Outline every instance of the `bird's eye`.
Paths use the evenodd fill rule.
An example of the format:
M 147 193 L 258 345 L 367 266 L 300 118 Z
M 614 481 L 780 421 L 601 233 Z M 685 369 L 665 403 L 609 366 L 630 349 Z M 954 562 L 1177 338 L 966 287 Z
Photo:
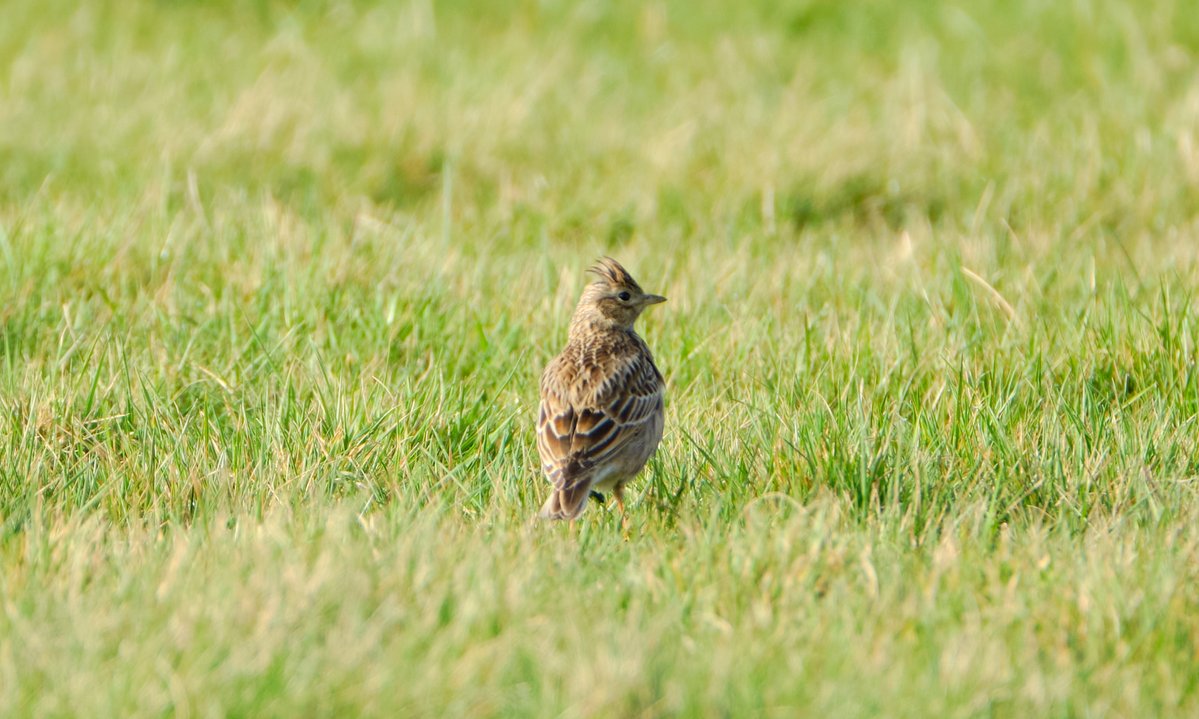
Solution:
M 628 301 L 631 297 L 630 293 L 626 291 L 622 291 L 618 296 L 621 301 Z

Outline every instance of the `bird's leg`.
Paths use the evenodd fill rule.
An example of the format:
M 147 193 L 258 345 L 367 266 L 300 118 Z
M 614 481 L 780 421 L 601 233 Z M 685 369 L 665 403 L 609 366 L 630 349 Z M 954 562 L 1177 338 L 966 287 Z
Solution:
M 621 516 L 621 524 L 626 540 L 628 537 L 629 523 L 623 499 L 623 489 L 618 484 L 613 491 L 613 495 L 618 506 Z

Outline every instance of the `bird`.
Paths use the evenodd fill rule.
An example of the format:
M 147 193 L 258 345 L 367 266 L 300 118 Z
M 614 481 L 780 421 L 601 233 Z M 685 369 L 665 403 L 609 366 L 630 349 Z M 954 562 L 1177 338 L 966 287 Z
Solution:
M 588 271 L 598 279 L 585 287 L 573 315 L 565 348 L 547 365 L 541 377 L 537 443 L 544 475 L 553 487 L 538 516 L 544 519 L 575 521 L 583 512 L 589 499 L 604 501 L 602 492 L 611 491 L 620 509 L 622 526 L 627 532 L 628 524 L 622 489 L 640 472 L 659 445 L 664 429 L 664 380 L 645 341 L 634 330 L 635 321 L 647 307 L 666 301 L 664 296 L 646 293 L 619 261 L 603 256 Z

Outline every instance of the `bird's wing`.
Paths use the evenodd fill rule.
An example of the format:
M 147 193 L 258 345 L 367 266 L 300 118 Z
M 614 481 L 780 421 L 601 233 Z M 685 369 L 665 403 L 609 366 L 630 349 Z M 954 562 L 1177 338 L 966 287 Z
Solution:
M 573 393 L 558 380 L 560 374 L 552 362 L 543 376 L 538 431 L 538 446 L 546 475 L 559 490 L 570 491 L 589 474 L 587 470 L 616 456 L 663 407 L 663 380 L 648 354 L 638 353 L 615 361 L 592 392 Z

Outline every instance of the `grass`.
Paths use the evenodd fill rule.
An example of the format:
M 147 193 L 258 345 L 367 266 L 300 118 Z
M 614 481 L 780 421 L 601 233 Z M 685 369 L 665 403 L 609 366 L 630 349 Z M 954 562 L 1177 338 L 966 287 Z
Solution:
M 794 1 L 781 3 L 75 2 L 17 0 L 0 29 L 0 320 L 0 714 L 7 716 L 1192 716 L 1199 712 L 1199 379 L 1195 343 L 1199 327 L 1199 17 L 1181 0 L 979 3 Z M 543 494 L 532 433 L 538 371 L 558 349 L 587 264 L 600 253 L 621 258 L 648 289 L 671 297 L 643 323 L 669 386 L 666 439 L 638 486 L 627 543 L 613 514 L 594 507 L 575 530 L 529 524 Z

